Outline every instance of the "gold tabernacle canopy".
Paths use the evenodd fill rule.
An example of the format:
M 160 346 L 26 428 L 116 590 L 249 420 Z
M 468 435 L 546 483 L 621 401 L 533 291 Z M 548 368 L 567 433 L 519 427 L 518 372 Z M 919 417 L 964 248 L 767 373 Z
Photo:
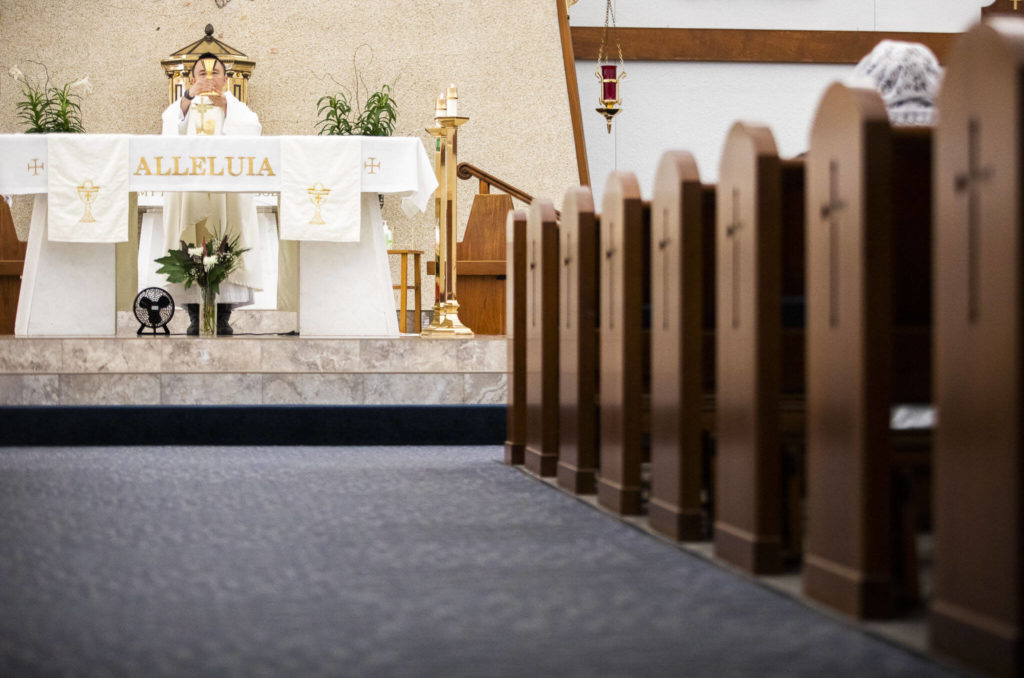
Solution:
M 211 24 L 206 24 L 204 37 L 177 51 L 160 62 L 169 80 L 169 103 L 176 101 L 188 87 L 188 81 L 193 65 L 201 54 L 210 52 L 218 56 L 225 65 L 229 79 L 229 88 L 233 95 L 243 103 L 247 101 L 248 82 L 255 67 L 255 62 L 240 51 L 213 37 L 214 29 Z

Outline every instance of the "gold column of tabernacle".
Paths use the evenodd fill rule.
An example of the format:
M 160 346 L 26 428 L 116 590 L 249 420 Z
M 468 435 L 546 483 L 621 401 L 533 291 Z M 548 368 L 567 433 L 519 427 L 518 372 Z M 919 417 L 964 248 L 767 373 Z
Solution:
M 457 186 L 457 135 L 459 127 L 470 119 L 462 116 L 442 116 L 434 119 L 439 127 L 428 131 L 438 137 L 441 145 L 440 154 L 441 169 L 439 181 L 440 262 L 436 273 L 440 287 L 441 318 L 435 328 L 433 323 L 423 331 L 422 336 L 439 337 L 473 336 L 473 332 L 459 320 L 456 288 L 457 274 Z

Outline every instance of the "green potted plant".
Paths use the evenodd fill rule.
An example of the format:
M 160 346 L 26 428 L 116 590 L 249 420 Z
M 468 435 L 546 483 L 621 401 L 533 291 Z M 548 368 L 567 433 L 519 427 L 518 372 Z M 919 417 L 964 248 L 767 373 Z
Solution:
M 369 95 L 360 112 L 352 119 L 353 108 L 345 91 L 340 91 L 336 94 L 323 96 L 317 101 L 318 111 L 317 131 L 321 135 L 345 135 L 390 136 L 394 131 L 397 114 L 397 107 L 390 84 L 383 84 L 380 89 Z
M 397 104 L 393 92 L 393 84 L 383 84 L 375 91 L 371 92 L 360 74 L 356 62 L 359 51 L 363 46 L 371 50 L 370 60 L 372 60 L 372 49 L 367 45 L 363 45 L 353 54 L 353 64 L 355 87 L 354 97 L 350 90 L 331 78 L 341 88 L 336 94 L 323 96 L 317 102 L 317 118 L 316 128 L 319 135 L 344 135 L 389 136 L 393 133 L 397 117 Z M 360 90 L 368 94 L 363 104 L 359 103 Z
M 44 84 L 38 84 L 24 74 L 18 67 L 14 65 L 8 73 L 21 85 L 22 97 L 16 104 L 18 118 L 25 126 L 25 133 L 84 133 L 84 128 L 82 123 L 80 102 L 82 93 L 88 94 L 93 88 L 86 77 L 59 87 L 50 85 L 48 70 L 43 66 L 46 76 Z

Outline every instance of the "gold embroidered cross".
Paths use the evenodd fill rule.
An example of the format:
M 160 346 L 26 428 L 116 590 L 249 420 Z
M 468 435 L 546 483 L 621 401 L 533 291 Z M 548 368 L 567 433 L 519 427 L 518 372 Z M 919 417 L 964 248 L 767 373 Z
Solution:
M 45 164 L 40 164 L 37 158 L 33 158 L 32 163 L 27 166 L 27 171 L 32 171 L 34 176 L 38 176 L 38 171 L 45 168 Z
M 368 162 L 364 164 L 364 168 L 369 169 L 368 173 L 372 175 L 376 174 L 375 170 L 381 167 L 380 163 L 377 161 L 375 157 L 368 158 Z

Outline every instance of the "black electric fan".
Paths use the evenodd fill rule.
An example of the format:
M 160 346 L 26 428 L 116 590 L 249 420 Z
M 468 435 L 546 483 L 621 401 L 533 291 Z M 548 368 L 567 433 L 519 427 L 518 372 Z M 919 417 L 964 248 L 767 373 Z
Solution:
M 140 291 L 134 301 L 133 310 L 136 318 L 141 324 L 136 334 L 141 335 L 147 328 L 151 328 L 153 336 L 157 334 L 157 329 L 162 328 L 167 336 L 171 334 L 167 326 L 174 314 L 174 304 L 173 299 L 167 291 L 158 287 L 150 287 Z

